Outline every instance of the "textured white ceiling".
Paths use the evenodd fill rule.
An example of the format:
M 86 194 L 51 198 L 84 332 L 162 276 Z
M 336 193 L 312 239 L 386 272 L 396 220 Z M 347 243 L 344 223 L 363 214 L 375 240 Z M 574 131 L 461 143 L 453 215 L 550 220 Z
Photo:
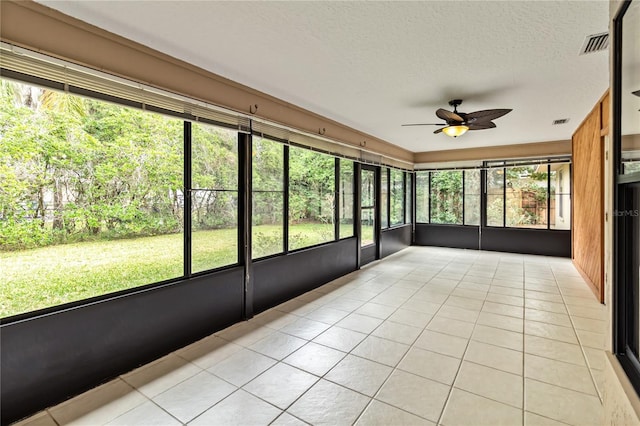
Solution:
M 341 2 L 319 1 L 306 2 L 138 1 L 44 1 L 40 3 L 198 66 L 416 152 L 425 151 L 568 139 L 609 85 L 608 51 L 578 56 L 586 35 L 608 31 L 608 1 L 503 1 Z M 453 98 L 463 98 L 462 112 L 493 108 L 513 108 L 513 112 L 496 121 L 497 129 L 470 132 L 454 140 L 443 134 L 433 135 L 434 127 L 401 127 L 402 123 L 439 122 L 434 114 L 438 107 L 449 109 L 448 101 Z M 568 125 L 552 126 L 552 120 L 569 117 Z

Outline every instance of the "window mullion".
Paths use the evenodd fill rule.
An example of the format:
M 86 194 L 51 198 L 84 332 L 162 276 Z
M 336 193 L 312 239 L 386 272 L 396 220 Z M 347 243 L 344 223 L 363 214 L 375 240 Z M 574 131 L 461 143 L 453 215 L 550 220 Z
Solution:
M 192 202 L 192 149 L 192 124 L 188 121 L 184 121 L 183 154 L 184 161 L 183 166 L 184 198 L 183 213 L 183 265 L 184 277 L 191 277 L 192 259 L 192 222 L 191 218 Z
M 290 150 L 288 145 L 283 145 L 284 152 L 283 153 L 283 183 L 284 187 L 283 198 L 283 252 L 286 254 L 289 250 L 289 201 L 290 187 L 289 189 L 290 179 L 289 166 L 290 160 L 289 156 Z
M 336 157 L 334 161 L 334 198 L 333 202 L 334 212 L 333 218 L 334 222 L 334 240 L 336 241 L 340 239 L 340 199 L 341 177 L 340 170 L 341 164 L 340 159 Z

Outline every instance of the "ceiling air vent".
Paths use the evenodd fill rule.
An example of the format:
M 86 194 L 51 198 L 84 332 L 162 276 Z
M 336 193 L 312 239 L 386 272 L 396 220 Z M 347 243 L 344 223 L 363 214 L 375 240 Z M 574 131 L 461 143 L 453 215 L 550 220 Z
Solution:
M 562 119 L 554 120 L 552 124 L 555 125 L 559 125 L 567 123 L 569 120 L 569 118 L 564 118 L 566 119 Z
M 580 51 L 580 55 L 592 53 L 605 50 L 608 48 L 609 42 L 609 35 L 608 31 L 603 33 L 595 34 L 587 36 L 583 45 Z

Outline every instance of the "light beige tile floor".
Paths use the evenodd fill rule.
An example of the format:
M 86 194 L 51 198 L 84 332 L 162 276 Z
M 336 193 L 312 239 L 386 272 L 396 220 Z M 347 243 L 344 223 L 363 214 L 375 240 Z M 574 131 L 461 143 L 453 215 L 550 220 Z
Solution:
M 237 324 L 64 403 L 22 421 L 19 425 L 148 425 L 307 425 L 519 425 L 568 424 L 584 426 L 601 424 L 602 413 L 600 384 L 604 362 L 605 308 L 597 302 L 568 259 L 426 247 L 412 247 L 261 314 L 249 321 Z

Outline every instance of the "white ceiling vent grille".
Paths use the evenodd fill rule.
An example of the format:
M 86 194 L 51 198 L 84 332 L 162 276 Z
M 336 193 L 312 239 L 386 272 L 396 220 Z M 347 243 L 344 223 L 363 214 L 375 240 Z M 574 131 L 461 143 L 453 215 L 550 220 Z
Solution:
M 567 118 L 563 119 L 560 119 L 554 120 L 552 124 L 555 125 L 559 125 L 567 123 L 570 120 Z
M 607 49 L 609 44 L 609 35 L 608 31 L 603 33 L 595 34 L 587 36 L 580 51 L 580 55 L 592 53 L 602 51 Z

